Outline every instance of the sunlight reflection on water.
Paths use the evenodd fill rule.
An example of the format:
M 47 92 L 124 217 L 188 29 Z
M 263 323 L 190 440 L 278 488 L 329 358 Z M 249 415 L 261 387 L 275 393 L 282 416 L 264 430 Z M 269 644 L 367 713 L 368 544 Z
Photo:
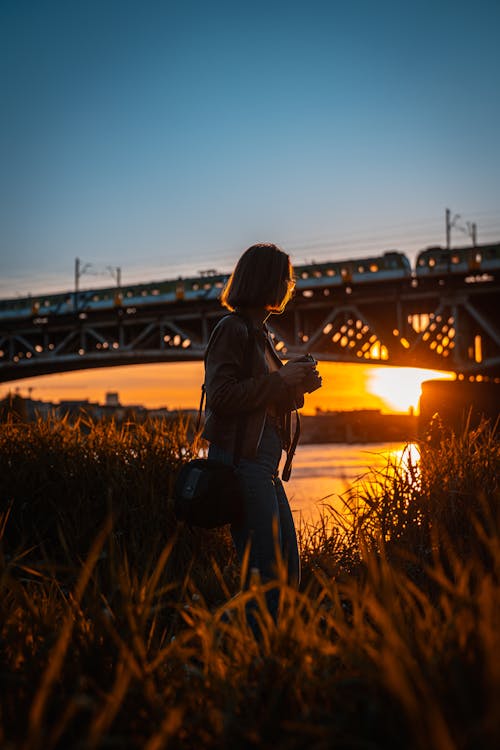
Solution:
M 293 465 L 292 477 L 285 486 L 296 524 L 302 521 L 310 523 L 318 519 L 324 504 L 330 504 L 341 513 L 344 507 L 340 496 L 359 481 L 368 481 L 371 468 L 377 470 L 387 468 L 388 460 L 405 468 L 417 466 L 420 454 L 417 443 L 399 443 L 353 444 L 320 444 L 299 446 Z

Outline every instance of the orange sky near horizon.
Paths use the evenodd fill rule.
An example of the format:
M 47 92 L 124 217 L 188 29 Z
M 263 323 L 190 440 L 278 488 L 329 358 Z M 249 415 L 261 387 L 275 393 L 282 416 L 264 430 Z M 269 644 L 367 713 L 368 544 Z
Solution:
M 25 379 L 4 384 L 0 390 L 0 399 L 14 391 L 37 400 L 58 402 L 62 400 L 86 399 L 103 403 L 107 391 L 118 392 L 122 405 L 140 404 L 150 408 L 189 409 L 198 407 L 203 371 L 202 362 L 190 362 L 124 366 L 72 372 Z M 326 410 L 378 409 L 384 412 L 407 412 L 412 407 L 417 413 L 421 382 L 425 380 L 438 378 L 451 379 L 454 374 L 417 368 L 402 368 L 379 365 L 321 362 L 318 367 L 323 379 L 323 387 L 315 393 L 306 396 L 304 413 L 314 413 L 317 407 Z

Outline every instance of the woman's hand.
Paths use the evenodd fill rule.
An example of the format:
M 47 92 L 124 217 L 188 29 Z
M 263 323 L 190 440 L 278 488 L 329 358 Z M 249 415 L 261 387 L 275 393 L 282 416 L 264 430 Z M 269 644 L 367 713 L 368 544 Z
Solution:
M 312 373 L 308 374 L 303 384 L 304 389 L 305 393 L 311 393 L 317 390 L 322 386 L 322 378 L 319 373 L 315 368 Z
M 303 384 L 306 378 L 310 377 L 315 369 L 315 364 L 312 362 L 307 362 L 289 361 L 279 370 L 279 374 L 288 386 L 295 386 Z

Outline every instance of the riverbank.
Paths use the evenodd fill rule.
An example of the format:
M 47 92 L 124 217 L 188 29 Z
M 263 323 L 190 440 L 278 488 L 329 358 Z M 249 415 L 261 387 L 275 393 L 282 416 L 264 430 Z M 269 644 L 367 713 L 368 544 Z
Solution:
M 336 443 L 348 444 L 359 443 L 375 443 L 399 441 L 411 442 L 417 438 L 419 431 L 419 419 L 413 413 L 393 414 L 385 414 L 377 409 L 363 409 L 347 411 L 319 411 L 314 415 L 301 415 L 301 444 Z
M 8 424 L 0 426 L 1 534 L 0 574 L 1 678 L 0 745 L 7 748 L 163 748 L 335 748 L 358 747 L 410 749 L 496 748 L 500 741 L 498 718 L 500 575 L 500 443 L 485 426 L 460 436 L 434 431 L 431 442 L 422 442 L 418 474 L 410 466 L 376 469 L 374 481 L 345 495 L 349 513 L 301 530 L 303 581 L 299 592 L 281 585 L 281 616 L 275 624 L 261 608 L 262 640 L 257 644 L 246 626 L 243 607 L 250 596 L 263 602 L 261 585 L 232 601 L 232 619 L 223 618 L 227 600 L 239 591 L 239 572 L 226 529 L 208 532 L 175 526 L 165 501 L 179 463 L 197 452 L 198 446 L 187 444 L 185 426 L 154 423 L 140 425 L 48 423 Z
M 402 466 L 409 461 L 418 466 L 419 454 L 418 443 L 396 442 L 362 443 L 350 444 L 343 443 L 299 444 L 293 463 L 291 478 L 285 487 L 296 525 L 301 522 L 314 523 L 319 522 L 326 505 L 331 505 L 341 514 L 344 509 L 343 495 L 352 490 L 354 485 L 368 481 L 373 474 L 371 470 L 378 471 L 386 470 L 388 466 Z

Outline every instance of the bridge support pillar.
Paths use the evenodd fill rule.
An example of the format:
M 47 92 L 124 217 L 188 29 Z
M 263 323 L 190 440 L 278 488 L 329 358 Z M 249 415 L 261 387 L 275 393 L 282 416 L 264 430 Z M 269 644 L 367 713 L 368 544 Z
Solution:
M 494 427 L 498 421 L 500 414 L 500 384 L 492 382 L 431 380 L 422 383 L 422 389 L 420 401 L 420 409 L 419 430 L 421 435 L 425 434 L 434 416 L 438 414 L 444 426 L 450 427 L 455 431 L 460 431 L 468 423 L 473 427 L 477 426 L 483 418 L 489 419 Z

